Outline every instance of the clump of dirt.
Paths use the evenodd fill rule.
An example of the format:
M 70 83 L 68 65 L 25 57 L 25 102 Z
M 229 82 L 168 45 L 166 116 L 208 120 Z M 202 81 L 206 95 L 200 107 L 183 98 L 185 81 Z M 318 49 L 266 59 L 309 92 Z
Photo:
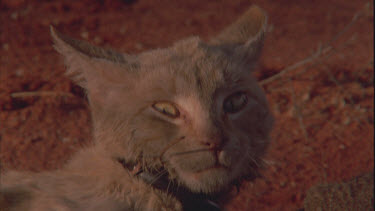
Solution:
M 304 207 L 306 211 L 325 210 L 374 210 L 374 173 L 369 173 L 371 174 L 362 175 L 351 180 L 347 182 L 341 183 L 318 185 L 313 187 L 308 190 L 307 195 L 304 201 Z
M 38 171 L 58 168 L 76 151 L 91 142 L 91 121 L 85 97 L 81 89 L 64 76 L 64 67 L 58 54 L 53 50 L 49 32 L 49 25 L 53 25 L 62 32 L 104 47 L 115 46 L 117 50 L 132 53 L 158 47 L 166 47 L 175 41 L 190 35 L 198 35 L 206 39 L 214 35 L 234 20 L 252 4 L 257 4 L 269 13 L 269 29 L 263 53 L 256 75 L 260 80 L 268 79 L 281 71 L 321 50 L 318 58 L 286 73 L 279 78 L 263 84 L 277 123 L 272 135 L 273 143 L 266 159 L 267 167 L 263 172 L 263 177 L 253 182 L 243 182 L 239 193 L 227 206 L 228 210 L 295 210 L 303 207 L 303 201 L 309 188 L 317 183 L 339 182 L 373 170 L 374 163 L 373 140 L 374 129 L 373 48 L 373 4 L 366 6 L 367 1 L 318 0 L 314 1 L 229 0 L 221 1 L 170 1 L 166 0 L 156 1 L 149 0 L 127 1 L 114 0 L 104 1 L 44 1 L 2 0 L 0 4 L 0 152 L 1 170 L 12 169 Z

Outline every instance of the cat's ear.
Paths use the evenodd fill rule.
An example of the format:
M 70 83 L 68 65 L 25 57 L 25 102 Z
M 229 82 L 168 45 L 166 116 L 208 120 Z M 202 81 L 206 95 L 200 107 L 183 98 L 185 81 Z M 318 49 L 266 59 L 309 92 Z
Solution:
M 257 6 L 251 6 L 238 20 L 226 28 L 217 36 L 210 40 L 211 44 L 222 46 L 234 51 L 235 54 L 242 57 L 250 62 L 257 60 L 260 54 L 263 44 L 264 36 L 266 31 L 267 21 L 267 15 L 262 9 Z
M 76 83 L 84 88 L 87 88 L 87 82 L 91 80 L 97 80 L 105 75 L 110 78 L 117 78 L 109 76 L 113 75 L 114 76 L 120 72 L 124 72 L 117 69 L 123 69 L 127 65 L 131 66 L 126 60 L 125 55 L 114 51 L 94 46 L 86 42 L 71 38 L 57 31 L 51 26 L 50 27 L 51 34 L 54 42 L 54 47 L 59 53 L 63 55 L 67 69 L 67 75 Z
M 131 79 L 129 72 L 136 67 L 136 61 L 134 56 L 118 53 L 112 50 L 109 50 L 94 46 L 86 42 L 74 39 L 60 33 L 51 26 L 50 28 L 52 37 L 54 42 L 54 47 L 59 53 L 63 55 L 67 69 L 67 74 L 74 82 L 82 87 L 88 92 L 90 99 L 98 100 L 103 99 L 104 100 L 110 91 L 112 91 L 115 85 L 130 83 Z

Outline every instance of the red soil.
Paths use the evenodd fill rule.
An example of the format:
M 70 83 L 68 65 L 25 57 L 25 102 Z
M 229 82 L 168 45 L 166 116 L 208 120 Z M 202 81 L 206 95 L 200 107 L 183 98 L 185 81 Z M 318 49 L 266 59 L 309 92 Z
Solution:
M 270 31 L 267 37 L 257 76 L 261 81 L 279 72 L 284 68 L 304 59 L 317 50 L 320 44 L 329 43 L 333 48 L 312 66 L 307 64 L 264 86 L 272 109 L 276 117 L 276 125 L 272 135 L 273 142 L 267 157 L 269 167 L 263 171 L 264 177 L 252 183 L 243 183 L 240 192 L 226 207 L 230 210 L 295 210 L 301 207 L 307 189 L 314 184 L 319 183 L 345 180 L 374 169 L 374 139 L 373 38 L 373 4 L 364 9 L 365 1 L 326 0 L 306 1 L 286 0 L 282 1 L 262 0 L 187 1 L 147 0 L 130 1 L 123 0 L 45 1 L 3 0 L 0 4 L 0 153 L 1 169 L 14 169 L 38 171 L 58 168 L 69 158 L 71 154 L 90 141 L 90 121 L 89 112 L 81 90 L 64 75 L 64 67 L 58 54 L 53 50 L 49 33 L 49 24 L 55 25 L 62 32 L 77 38 L 87 39 L 100 46 L 113 47 L 124 52 L 135 52 L 158 47 L 165 47 L 177 40 L 193 34 L 208 39 L 234 20 L 251 4 L 257 4 L 266 10 L 269 15 Z M 51 91 L 61 95 L 55 96 L 25 97 L 11 97 L 12 92 Z M 359 10 L 359 17 L 344 31 L 345 27 Z M 333 38 L 341 31 L 343 32 L 337 39 Z

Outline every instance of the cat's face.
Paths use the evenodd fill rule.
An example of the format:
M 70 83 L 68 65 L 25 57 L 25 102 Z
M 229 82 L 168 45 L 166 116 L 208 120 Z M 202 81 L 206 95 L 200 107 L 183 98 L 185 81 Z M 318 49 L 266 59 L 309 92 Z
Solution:
M 129 117 L 128 128 L 133 131 L 127 146 L 130 151 L 150 165 L 157 163 L 167 170 L 172 177 L 195 191 L 212 192 L 217 191 L 231 183 L 235 178 L 252 173 L 261 163 L 260 158 L 268 144 L 268 134 L 271 122 L 271 116 L 268 110 L 264 94 L 251 75 L 250 69 L 243 64 L 218 49 L 212 49 L 193 38 L 176 44 L 173 48 L 150 53 L 142 56 L 147 56 L 149 63 L 140 65 L 140 70 L 145 72 L 134 87 L 138 102 L 130 101 L 140 105 Z M 125 101 L 132 98 L 127 95 L 122 97 Z M 164 58 L 161 51 L 169 51 Z
M 79 44 L 61 36 L 54 34 L 57 49 L 65 55 L 70 72 L 78 75 L 75 80 L 87 89 L 93 112 L 96 141 L 104 145 L 114 157 L 120 157 L 133 162 L 140 162 L 145 169 L 166 170 L 171 178 L 196 192 L 211 193 L 221 191 L 240 178 L 255 174 L 262 161 L 262 157 L 268 144 L 268 137 L 272 123 L 272 117 L 268 109 L 265 95 L 251 74 L 252 64 L 257 57 L 260 39 L 254 39 L 246 48 L 233 43 L 215 44 L 206 44 L 198 38 L 190 38 L 179 42 L 167 49 L 149 51 L 132 57 L 101 50 L 94 47 L 82 48 L 83 44 Z M 78 56 L 83 58 L 77 60 Z

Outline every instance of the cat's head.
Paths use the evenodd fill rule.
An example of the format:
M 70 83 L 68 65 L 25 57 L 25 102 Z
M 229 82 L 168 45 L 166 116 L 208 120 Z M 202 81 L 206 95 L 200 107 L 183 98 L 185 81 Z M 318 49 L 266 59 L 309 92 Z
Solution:
M 140 162 L 145 170 L 166 170 L 171 178 L 195 192 L 213 193 L 221 191 L 242 178 L 256 174 L 262 162 L 262 157 L 269 143 L 268 138 L 273 119 L 269 111 L 264 93 L 252 75 L 252 71 L 262 49 L 267 17 L 260 8 L 253 6 L 236 22 L 208 42 L 204 42 L 197 37 L 188 38 L 178 42 L 169 48 L 152 50 L 135 55 L 123 54 L 89 45 L 87 43 L 69 38 L 51 29 L 56 49 L 64 56 L 68 75 L 78 84 L 86 90 L 92 111 L 94 126 L 94 134 L 96 143 L 106 149 L 113 158 L 121 158 L 130 162 Z

